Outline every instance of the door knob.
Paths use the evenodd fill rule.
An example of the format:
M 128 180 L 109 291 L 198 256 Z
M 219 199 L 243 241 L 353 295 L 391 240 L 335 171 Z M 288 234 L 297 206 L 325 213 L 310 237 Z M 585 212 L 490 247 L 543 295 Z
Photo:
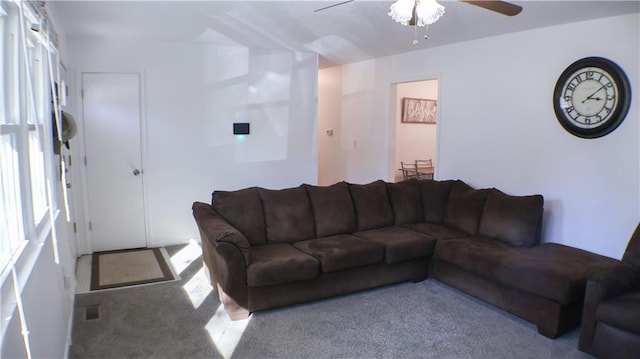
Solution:
M 135 176 L 137 176 L 141 173 L 140 170 L 136 169 L 134 169 L 133 174 Z

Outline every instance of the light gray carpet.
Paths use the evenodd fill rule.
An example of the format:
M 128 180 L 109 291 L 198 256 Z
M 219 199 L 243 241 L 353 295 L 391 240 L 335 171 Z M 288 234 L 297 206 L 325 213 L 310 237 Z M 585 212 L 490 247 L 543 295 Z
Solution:
M 76 295 L 73 341 L 70 358 L 213 358 L 226 357 L 243 358 L 590 358 L 577 350 L 578 331 L 574 330 L 555 340 L 540 336 L 533 325 L 432 279 L 417 283 L 404 283 L 325 300 L 256 313 L 249 320 L 231 323 L 219 309 L 219 301 L 202 281 L 201 262 L 200 257 L 182 272 L 182 280 L 154 285 Z M 100 305 L 100 320 L 85 320 L 85 307 Z M 175 253 L 180 247 L 169 247 L 169 254 Z

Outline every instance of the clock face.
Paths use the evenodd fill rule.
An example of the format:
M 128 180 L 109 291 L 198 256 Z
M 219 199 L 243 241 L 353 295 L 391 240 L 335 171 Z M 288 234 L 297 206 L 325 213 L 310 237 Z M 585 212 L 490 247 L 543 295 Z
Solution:
M 563 86 L 563 97 L 560 106 L 566 117 L 571 119 L 574 125 L 585 129 L 598 127 L 612 118 L 613 110 L 616 106 L 619 91 L 617 86 L 613 80 L 611 74 L 597 67 L 585 67 L 571 74 L 565 82 Z
M 571 133 L 577 136 L 587 138 L 594 138 L 604 136 L 617 128 L 628 112 L 630 100 L 630 86 L 625 74 L 616 64 L 606 59 L 593 57 L 580 60 L 571 65 L 563 72 L 558 80 L 554 93 L 554 110 L 562 126 Z

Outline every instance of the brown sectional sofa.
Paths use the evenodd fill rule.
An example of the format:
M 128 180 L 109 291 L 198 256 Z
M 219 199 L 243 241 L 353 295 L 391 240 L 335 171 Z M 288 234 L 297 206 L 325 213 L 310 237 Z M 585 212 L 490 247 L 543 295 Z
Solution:
M 235 191 L 214 191 L 212 205 L 199 202 L 193 204 L 193 213 L 201 235 L 204 262 L 210 280 L 232 320 L 244 318 L 251 312 L 313 300 L 403 281 L 420 281 L 430 276 L 537 324 L 539 333 L 552 338 L 579 324 L 586 281 L 591 266 L 614 260 L 591 253 L 557 244 L 540 244 L 543 209 L 542 195 L 510 196 L 496 189 L 474 189 L 462 181 L 413 180 L 390 184 L 380 180 L 367 184 L 338 183 L 325 187 L 307 185 L 279 190 L 254 187 Z

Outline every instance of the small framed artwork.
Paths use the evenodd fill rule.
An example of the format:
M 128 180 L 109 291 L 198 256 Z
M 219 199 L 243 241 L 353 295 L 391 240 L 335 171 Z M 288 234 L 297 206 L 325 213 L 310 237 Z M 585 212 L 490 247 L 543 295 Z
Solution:
M 402 98 L 402 112 L 401 123 L 415 123 L 436 124 L 437 112 L 437 100 L 412 98 Z

